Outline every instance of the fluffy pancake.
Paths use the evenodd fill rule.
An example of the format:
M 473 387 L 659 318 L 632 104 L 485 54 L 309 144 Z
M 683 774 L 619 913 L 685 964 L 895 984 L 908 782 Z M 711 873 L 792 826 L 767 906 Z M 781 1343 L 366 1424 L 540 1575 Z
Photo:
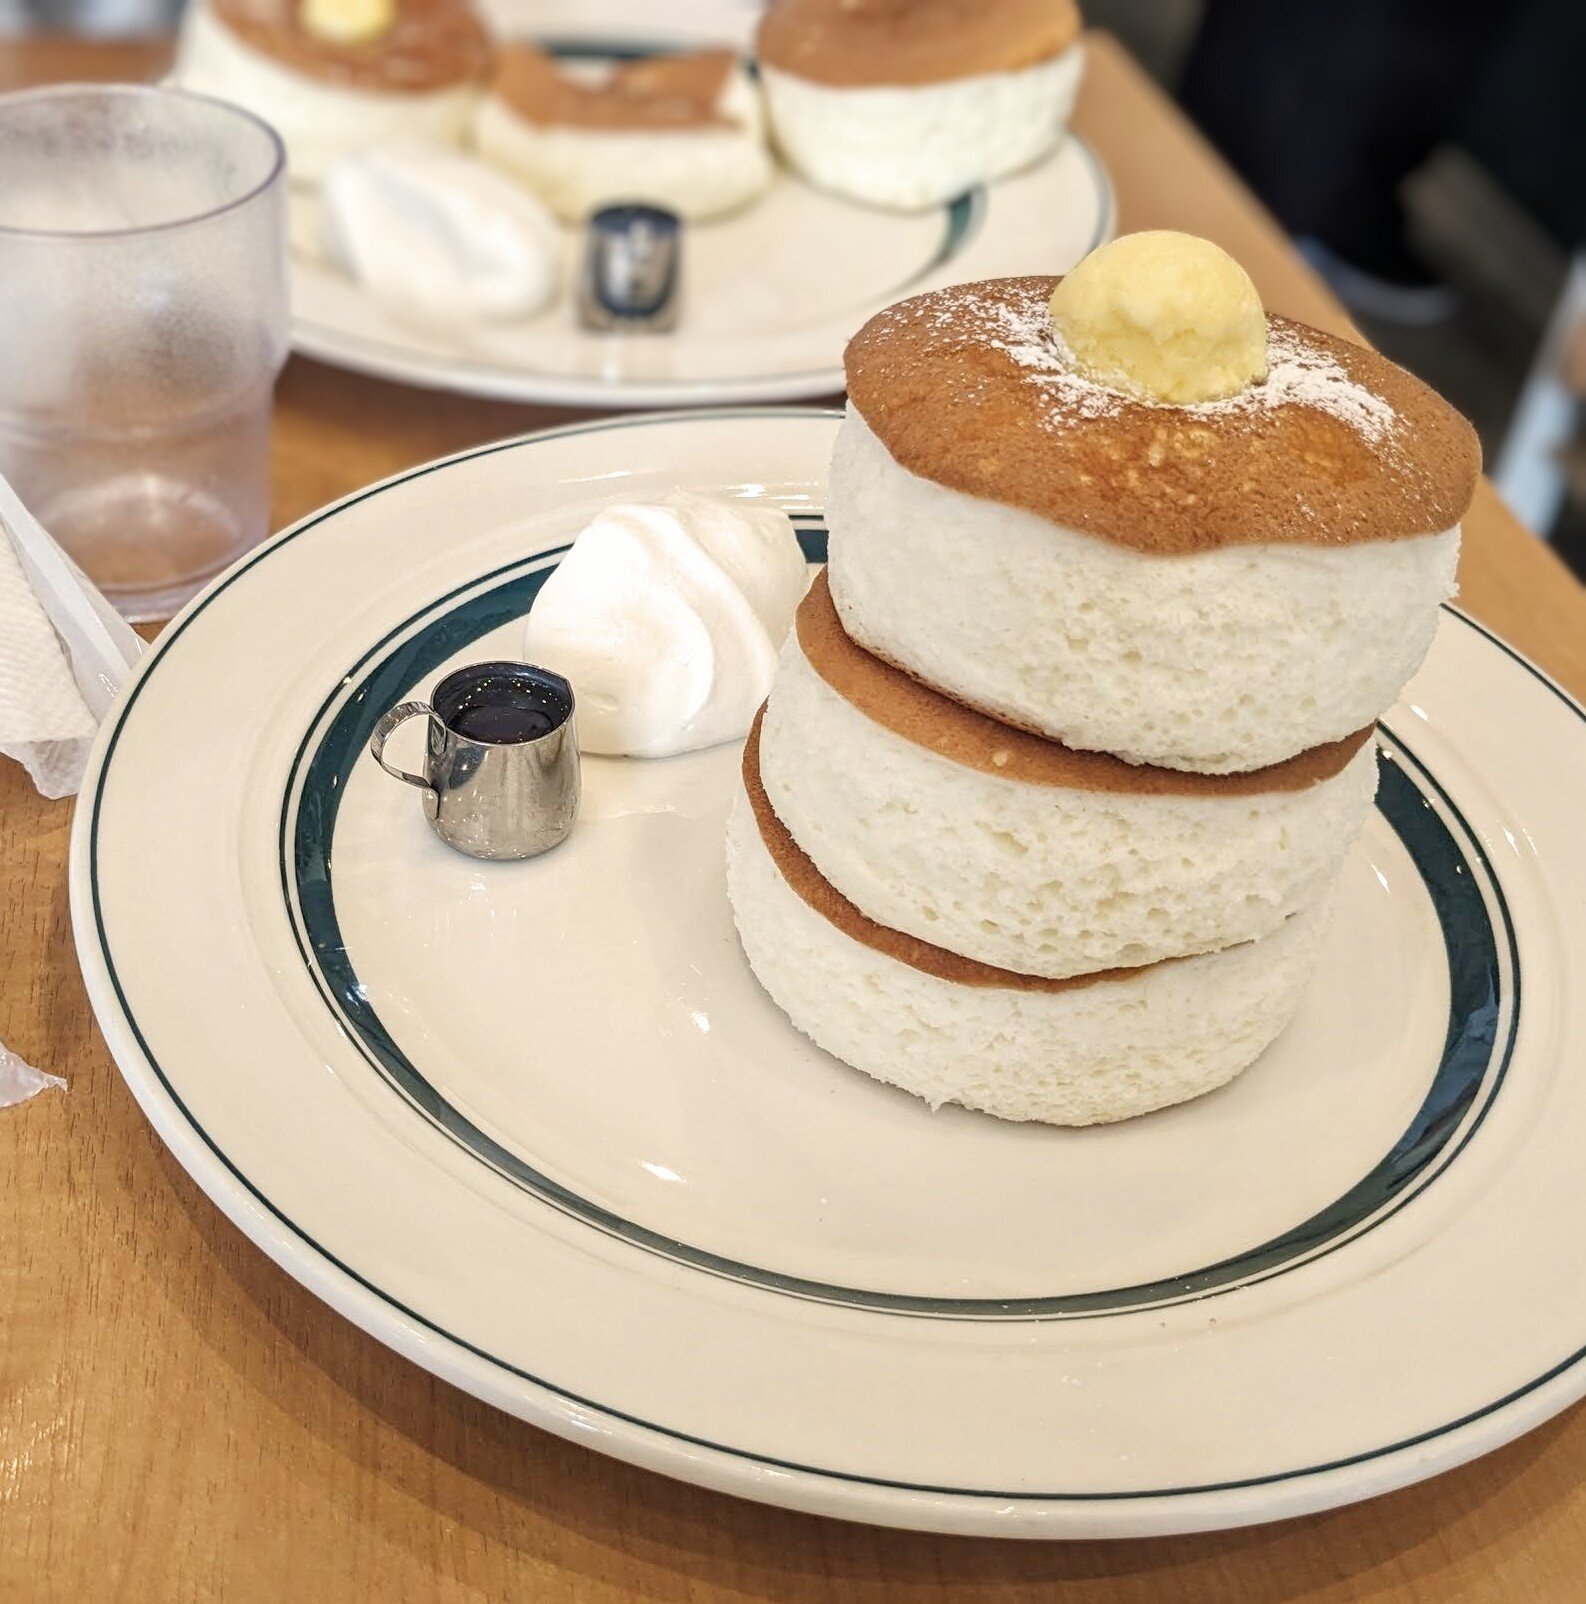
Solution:
M 1079 10 L 1072 0 L 774 0 L 763 15 L 755 43 L 760 63 L 817 83 L 835 87 L 933 84 L 962 77 L 1016 71 L 1051 59 L 1074 43 L 1080 31 Z
M 938 1105 L 951 1102 L 1009 1119 L 1080 1125 L 1119 1120 L 1200 1095 L 1228 1081 L 1250 1065 L 1291 1018 L 1305 987 L 1331 914 L 1330 897 L 1298 914 L 1263 941 L 1084 981 L 1034 981 L 932 954 L 926 944 L 900 941 L 858 918 L 799 861 L 797 845 L 776 829 L 775 814 L 750 791 L 752 764 L 734 804 L 727 840 L 728 890 L 744 951 L 757 978 L 798 1029 L 849 1065 Z
M 481 155 L 521 177 L 560 217 L 577 224 L 601 207 L 622 202 L 640 202 L 667 208 L 688 219 L 709 218 L 746 204 L 766 190 L 774 174 L 765 141 L 759 94 L 739 62 L 727 52 L 714 51 L 622 63 L 589 84 L 567 76 L 543 54 L 526 46 L 507 49 L 496 83 L 479 107 L 473 134 Z
M 831 653 L 810 654 L 802 626 L 784 648 L 758 739 L 758 776 L 772 810 L 826 882 L 876 924 L 995 968 L 1056 978 L 1142 965 L 1263 939 L 1324 891 L 1368 814 L 1377 779 L 1375 749 L 1356 738 L 1312 765 L 1298 762 L 1230 779 L 1145 769 L 1018 735 L 878 664 L 910 710 L 909 733 L 899 733 L 895 701 L 866 693 L 862 707 L 830 684 Z M 1022 757 L 998 768 L 994 757 L 1017 746 Z M 938 714 L 950 735 L 934 740 L 932 726 Z M 1319 777 L 1295 784 L 1308 767 Z
M 296 0 L 208 0 L 219 19 L 249 46 L 282 66 L 321 82 L 369 91 L 414 94 L 483 81 L 490 69 L 491 49 L 485 29 L 465 0 L 396 0 L 396 19 L 390 31 L 366 43 L 338 43 L 310 32 L 301 22 Z
M 765 712 L 758 713 L 743 750 L 742 783 L 759 834 L 779 874 L 804 902 L 830 924 L 855 941 L 923 973 L 960 985 L 1035 991 L 1058 991 L 1123 979 L 1132 971 L 1121 968 L 1068 977 L 1052 978 L 1020 973 L 990 965 L 883 926 L 871 919 L 825 879 L 777 815 L 766 792 L 760 772 L 760 743 Z
M 1014 505 L 948 487 L 901 467 L 852 404 L 836 440 L 827 486 L 830 589 L 845 631 L 859 645 L 960 702 L 1073 748 L 1113 754 L 1129 762 L 1214 775 L 1258 770 L 1352 735 L 1389 708 L 1429 647 L 1441 602 L 1452 592 L 1460 532 L 1343 543 L 1241 541 L 1171 556 L 1076 530 Z M 1114 516 L 1150 522 L 1122 481 L 1113 483 Z
M 619 64 L 599 82 L 583 82 L 563 73 L 549 56 L 529 45 L 515 44 L 502 48 L 491 91 L 523 119 L 541 126 L 623 131 L 664 131 L 731 127 L 719 104 L 737 62 L 730 52 L 722 50 L 646 58 Z
M 1329 546 L 1415 537 L 1452 528 L 1468 508 L 1480 470 L 1480 448 L 1470 424 L 1430 388 L 1374 351 L 1280 318 L 1269 318 L 1269 373 L 1265 382 L 1227 401 L 1177 407 L 1134 400 L 1079 377 L 1051 332 L 1046 305 L 1057 279 L 1030 276 L 955 286 L 907 299 L 874 316 L 848 344 L 845 364 L 850 401 L 899 466 L 934 483 L 1022 510 L 1141 552 L 1176 556 L 1242 544 L 1277 543 Z
M 1341 772 L 1373 734 L 1370 726 L 1272 765 L 1236 774 L 1202 774 L 1127 762 L 1107 752 L 1074 749 L 989 716 L 942 693 L 857 645 L 845 632 L 832 599 L 827 571 L 821 570 L 796 614 L 796 633 L 806 661 L 826 683 L 866 717 L 906 739 L 953 762 L 1007 780 L 1067 789 L 1162 796 L 1239 797 L 1306 789 Z

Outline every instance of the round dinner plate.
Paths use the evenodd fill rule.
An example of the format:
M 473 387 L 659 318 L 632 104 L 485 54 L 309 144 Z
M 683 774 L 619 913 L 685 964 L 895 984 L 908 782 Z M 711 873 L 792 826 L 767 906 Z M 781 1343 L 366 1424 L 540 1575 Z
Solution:
M 904 296 L 947 284 L 1015 274 L 1064 272 L 1113 234 L 1115 215 L 1111 186 L 1101 165 L 1084 141 L 1070 134 L 1051 156 L 1024 173 L 973 189 L 945 206 L 907 215 L 865 206 L 819 192 L 779 167 L 769 193 L 737 214 L 686 228 L 679 323 L 673 332 L 621 336 L 584 331 L 577 323 L 574 278 L 582 242 L 580 231 L 566 230 L 561 290 L 552 307 L 521 323 L 429 332 L 388 317 L 362 289 L 319 257 L 313 195 L 300 189 L 292 192 L 292 341 L 306 355 L 389 380 L 512 401 L 609 408 L 781 401 L 838 394 L 843 390 L 842 351 L 848 340 L 871 315 Z M 628 20 L 643 36 L 622 38 L 610 29 L 589 42 L 541 40 L 576 71 L 581 64 L 653 53 L 664 46 L 652 7 Z
M 1267 1520 L 1351 1501 L 1431 1474 L 1507 1441 L 1586 1391 L 1586 1186 L 1583 998 L 1569 956 L 1586 945 L 1584 713 L 1557 687 L 1467 617 L 1447 611 L 1426 666 L 1383 724 L 1380 803 L 1347 865 L 1336 926 L 1296 1022 L 1242 1078 L 1199 1101 L 1113 1127 L 1066 1131 L 927 1106 L 845 1068 L 798 1035 L 752 980 L 726 904 L 721 841 L 737 746 L 653 762 L 589 758 L 581 823 L 564 848 L 526 864 L 479 864 L 433 839 L 412 792 L 380 773 L 364 749 L 375 718 L 462 660 L 520 654 L 522 620 L 541 584 L 594 507 L 682 485 L 786 508 L 815 560 L 835 414 L 758 409 L 605 420 L 483 448 L 400 475 L 308 518 L 258 550 L 189 606 L 146 658 L 103 728 L 74 823 L 71 902 L 87 989 L 125 1080 L 176 1157 L 241 1229 L 322 1299 L 402 1354 L 507 1411 L 594 1448 L 718 1489 L 840 1517 L 957 1532 L 1052 1537 L 1161 1533 Z

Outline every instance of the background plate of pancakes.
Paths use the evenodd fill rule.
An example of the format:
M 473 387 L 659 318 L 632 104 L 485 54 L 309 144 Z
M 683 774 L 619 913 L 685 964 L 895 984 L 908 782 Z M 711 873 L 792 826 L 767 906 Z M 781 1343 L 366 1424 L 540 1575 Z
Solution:
M 757 408 L 581 424 L 420 467 L 327 508 L 267 543 L 193 604 L 152 649 L 102 732 L 74 825 L 71 902 L 89 994 L 124 1077 L 164 1140 L 222 1211 L 289 1272 L 384 1343 L 493 1404 L 586 1445 L 706 1486 L 829 1515 L 936 1530 L 1042 1537 L 1148 1534 L 1253 1523 L 1343 1503 L 1430 1475 L 1512 1438 L 1586 1392 L 1586 1172 L 1578 1160 L 1586 1087 L 1574 1061 L 1586 1005 L 1568 970 L 1586 935 L 1579 799 L 1586 790 L 1586 711 L 1480 627 L 1448 609 L 1424 668 L 1379 728 L 1379 800 L 1342 873 L 1337 917 L 1294 1025 L 1227 1088 L 1157 1114 L 1078 1132 L 941 1110 L 852 1072 L 796 1034 L 755 982 L 732 930 L 721 838 L 741 759 L 736 744 L 658 762 L 588 759 L 583 817 L 568 845 L 532 864 L 478 864 L 436 843 L 409 791 L 384 780 L 363 753 L 373 720 L 460 661 L 516 653 L 537 589 L 597 504 L 684 486 L 783 507 L 816 562 L 836 415 Z
M 302 248 L 292 258 L 293 346 L 303 354 L 390 380 L 502 399 L 574 406 L 627 407 L 790 400 L 841 392 L 842 348 L 869 315 L 900 296 L 937 285 L 1038 269 L 1064 270 L 1114 233 L 1115 213 L 1110 181 L 1088 145 L 1071 135 L 1034 167 L 917 212 L 886 211 L 820 191 L 779 166 L 769 192 L 730 216 L 687 226 L 679 324 L 673 332 L 620 337 L 583 331 L 577 324 L 574 276 L 579 254 L 579 231 L 568 230 L 561 294 L 548 309 L 525 322 L 430 333 L 391 318 L 351 281 Z M 674 19 L 657 7 L 605 4 L 582 14 L 577 6 L 486 8 L 501 37 L 533 37 L 569 71 L 722 41 L 746 47 L 756 12 L 730 5 Z M 314 238 L 313 196 L 302 190 L 293 196 L 293 237 L 302 243 Z

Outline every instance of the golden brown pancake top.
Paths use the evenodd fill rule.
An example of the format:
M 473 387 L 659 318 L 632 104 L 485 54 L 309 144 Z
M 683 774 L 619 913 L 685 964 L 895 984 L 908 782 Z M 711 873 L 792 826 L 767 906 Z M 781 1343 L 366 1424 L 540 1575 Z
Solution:
M 1045 276 L 991 280 L 938 290 L 905 300 L 871 318 L 846 347 L 849 400 L 901 467 L 940 485 L 1026 511 L 1141 552 L 1170 556 L 1265 542 L 1333 546 L 1438 533 L 1458 523 L 1470 504 L 1480 470 L 1480 445 L 1469 423 L 1430 388 L 1376 352 L 1286 319 L 1270 316 L 1268 378 L 1229 400 L 1181 406 L 1143 402 L 1083 378 L 1051 330 L 1046 304 L 1057 279 Z
M 742 763 L 743 783 L 762 839 L 778 871 L 801 900 L 840 931 L 873 950 L 942 980 L 965 985 L 1040 992 L 1058 992 L 1138 976 L 1157 965 L 1109 969 L 1060 979 L 1026 975 L 967 958 L 882 925 L 865 915 L 824 878 L 776 814 L 761 780 L 759 752 L 764 708 L 755 717 L 745 746 Z M 1173 957 L 1160 963 L 1177 963 L 1185 960 Z
M 1229 774 L 1205 774 L 1134 764 L 1108 753 L 1072 749 L 1052 739 L 1024 731 L 958 702 L 856 644 L 842 627 L 823 568 L 798 610 L 795 624 L 799 644 L 812 668 L 829 687 L 869 719 L 912 743 L 960 765 L 1009 780 L 1086 791 L 1160 796 L 1241 797 L 1302 790 L 1340 773 L 1372 735 L 1371 726 L 1263 769 Z
M 919 86 L 984 74 L 1019 70 L 1050 59 L 1070 47 L 1080 32 L 1080 15 L 1074 0 L 774 0 L 760 22 L 755 49 L 761 62 L 799 77 L 833 87 Z
M 581 82 L 565 74 L 550 57 L 533 47 L 519 44 L 502 48 L 493 90 L 519 116 L 537 125 L 573 127 L 604 131 L 677 131 L 731 126 L 718 109 L 719 99 L 736 62 L 730 51 L 708 51 L 622 62 L 598 82 Z
M 396 19 L 389 32 L 364 43 L 337 43 L 314 34 L 301 23 L 297 0 L 212 0 L 217 17 L 247 44 L 281 64 L 316 80 L 349 88 L 390 93 L 419 93 L 482 81 L 488 76 L 492 51 L 484 27 L 465 0 L 396 0 Z

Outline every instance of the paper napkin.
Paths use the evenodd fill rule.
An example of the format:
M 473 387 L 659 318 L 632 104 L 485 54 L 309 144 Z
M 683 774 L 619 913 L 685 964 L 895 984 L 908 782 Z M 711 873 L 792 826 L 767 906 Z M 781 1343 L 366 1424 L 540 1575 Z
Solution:
M 32 517 L 5 479 L 0 475 L 0 753 L 23 764 L 41 794 L 54 799 L 78 790 L 95 734 L 125 676 L 145 648 L 141 640 Z M 65 1082 L 28 1064 L 0 1044 L 0 1108 L 23 1101 L 50 1087 L 65 1088 Z
M 143 643 L 28 512 L 8 483 L 0 481 L 0 632 L 0 752 L 24 765 L 42 795 L 55 798 L 76 793 L 99 721 L 108 709 L 123 678 L 144 650 Z
M 41 794 L 52 799 L 74 793 L 81 780 L 96 725 L 75 682 L 62 646 L 30 585 L 10 539 L 0 542 L 0 752 L 24 765 Z

